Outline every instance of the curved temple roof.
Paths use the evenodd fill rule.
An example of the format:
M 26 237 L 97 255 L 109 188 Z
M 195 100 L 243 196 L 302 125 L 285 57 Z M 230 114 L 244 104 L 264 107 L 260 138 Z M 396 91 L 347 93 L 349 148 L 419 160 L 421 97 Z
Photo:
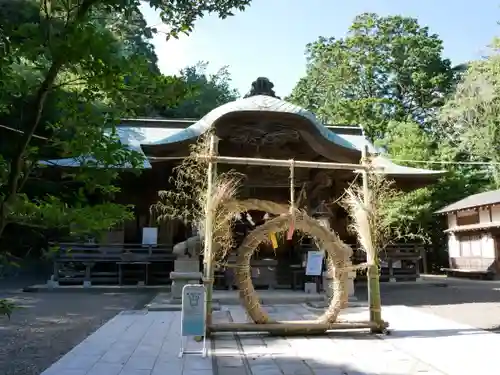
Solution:
M 118 135 L 121 141 L 125 146 L 140 152 L 147 158 L 141 146 L 167 145 L 187 141 L 198 137 L 211 129 L 220 120 L 225 116 L 230 114 L 247 112 L 252 113 L 277 113 L 298 117 L 303 119 L 308 128 L 300 131 L 306 134 L 305 139 L 309 142 L 313 139 L 318 139 L 323 142 L 340 147 L 349 151 L 360 152 L 366 144 L 370 153 L 379 154 L 379 150 L 366 139 L 361 128 L 357 128 L 357 132 L 352 131 L 356 127 L 328 127 L 321 123 L 313 113 L 293 104 L 272 96 L 264 95 L 256 95 L 240 99 L 223 105 L 213 110 L 198 121 L 183 120 L 179 121 L 175 120 L 170 121 L 171 125 L 178 125 L 174 128 L 170 127 L 169 120 L 156 120 L 160 125 L 148 126 L 148 122 L 154 122 L 154 119 L 143 119 L 131 120 L 143 126 L 127 126 L 123 124 L 117 128 Z M 374 166 L 383 168 L 385 174 L 397 176 L 430 176 L 441 175 L 445 171 L 438 171 L 406 167 L 398 165 L 378 154 L 373 160 Z M 53 160 L 43 163 L 64 166 L 77 166 L 81 164 L 75 159 L 66 159 L 64 160 Z M 151 169 L 151 164 L 146 160 L 143 167 Z M 162 122 L 166 126 L 161 126 Z
M 162 145 L 180 142 L 200 136 L 206 132 L 219 120 L 227 114 L 238 112 L 259 112 L 284 113 L 302 117 L 310 122 L 311 127 L 310 131 L 316 133 L 330 142 L 345 148 L 356 149 L 351 143 L 328 130 L 316 117 L 313 113 L 295 105 L 277 98 L 264 95 L 257 95 L 230 102 L 218 107 L 210 112 L 197 122 L 185 129 L 177 133 L 159 140 L 151 144 Z

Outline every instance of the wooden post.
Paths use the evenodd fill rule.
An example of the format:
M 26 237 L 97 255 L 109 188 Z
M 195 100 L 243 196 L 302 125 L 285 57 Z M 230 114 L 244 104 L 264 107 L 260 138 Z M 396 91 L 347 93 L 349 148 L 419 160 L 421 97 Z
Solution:
M 369 305 L 370 317 L 370 321 L 377 324 L 377 328 L 371 328 L 371 333 L 381 333 L 385 328 L 381 316 L 380 278 L 379 273 L 379 261 L 377 251 L 379 249 L 375 249 L 375 256 L 373 260 L 367 259 L 369 263 L 367 271 L 367 280 Z M 369 173 L 368 148 L 366 145 L 362 150 L 362 160 L 361 162 L 364 168 L 362 168 L 363 186 L 363 191 L 364 203 L 366 208 L 371 208 L 369 185 Z
M 217 142 L 215 134 L 210 135 L 209 158 L 208 157 L 207 179 L 206 202 L 205 211 L 205 215 L 204 264 L 204 281 L 207 295 L 206 302 L 206 315 L 207 327 L 211 324 L 212 318 L 212 306 L 213 284 L 214 275 L 213 264 L 213 230 L 214 208 L 212 204 L 213 188 L 216 170 L 215 164 L 212 158 L 215 154 L 216 150 Z

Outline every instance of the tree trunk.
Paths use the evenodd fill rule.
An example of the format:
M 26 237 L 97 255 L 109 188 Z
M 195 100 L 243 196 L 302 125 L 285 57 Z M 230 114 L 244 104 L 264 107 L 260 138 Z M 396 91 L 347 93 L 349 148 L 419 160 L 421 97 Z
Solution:
M 24 132 L 17 151 L 10 163 L 10 169 L 6 186 L 6 193 L 0 205 L 0 239 L 7 224 L 7 216 L 10 210 L 8 206 L 14 199 L 22 186 L 21 182 L 23 169 L 25 169 L 25 174 L 30 172 L 25 168 L 25 157 L 29 144 L 39 125 L 41 120 L 45 102 L 48 94 L 57 76 L 63 65 L 63 61 L 54 61 L 49 69 L 45 78 L 38 91 L 33 105 L 34 111 L 34 115 L 25 125 Z
M 46 99 L 57 77 L 67 60 L 64 51 L 58 51 L 62 53 L 55 57 L 46 75 L 44 80 L 38 90 L 34 102 L 26 110 L 30 112 L 32 107 L 34 116 L 29 116 L 22 129 L 24 132 L 18 148 L 10 163 L 10 168 L 4 196 L 0 203 L 0 240 L 7 224 L 7 216 L 9 213 L 9 205 L 20 191 L 29 173 L 29 169 L 25 168 L 26 164 L 26 152 L 31 141 L 41 121 L 42 116 Z M 84 0 L 77 11 L 73 24 L 69 26 L 65 34 L 62 38 L 69 38 L 75 27 L 81 23 L 86 16 L 92 5 L 98 0 Z M 23 168 L 26 175 L 22 178 Z

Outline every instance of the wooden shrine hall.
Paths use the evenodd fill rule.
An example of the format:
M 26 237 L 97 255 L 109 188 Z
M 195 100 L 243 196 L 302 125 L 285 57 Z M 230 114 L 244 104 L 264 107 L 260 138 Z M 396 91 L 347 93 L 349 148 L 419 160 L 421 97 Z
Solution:
M 411 189 L 432 183 L 444 172 L 400 166 L 387 159 L 365 136 L 361 126 L 332 126 L 321 123 L 313 113 L 279 98 L 274 94 L 272 82 L 265 78 L 258 78 L 252 85 L 251 91 L 244 97 L 214 109 L 199 120 L 154 118 L 125 119 L 117 126 L 117 133 L 123 146 L 140 152 L 145 158 L 142 172 L 138 175 L 123 171 L 121 191 L 117 202 L 135 205 L 135 220 L 111 231 L 98 241 L 90 243 L 60 243 L 61 251 L 55 262 L 54 278 L 60 282 L 124 283 L 137 281 L 158 284 L 170 282 L 168 276 L 173 267 L 172 246 L 190 237 L 193 230 L 185 223 L 174 221 L 157 224 L 151 221 L 150 206 L 158 201 L 158 191 L 170 189 L 169 180 L 173 169 L 190 151 L 190 146 L 201 136 L 213 128 L 218 140 L 218 153 L 222 156 L 246 157 L 360 164 L 362 149 L 367 148 L 374 167 L 379 168 L 402 189 Z M 327 221 L 343 241 L 356 248 L 355 239 L 347 231 L 347 213 L 336 202 L 356 176 L 352 171 L 298 168 L 295 173 L 296 192 L 306 188 L 307 205 L 314 216 Z M 300 288 L 304 281 L 305 254 L 313 245 L 309 240 L 295 237 L 281 244 L 278 249 L 262 244 L 257 257 L 252 260 L 252 273 L 255 287 L 288 288 Z M 245 175 L 239 198 L 255 198 L 287 203 L 289 199 L 289 171 L 283 168 L 242 165 L 230 165 L 219 163 L 217 169 L 222 172 L 233 169 Z M 422 247 L 415 244 L 397 244 L 387 250 L 383 264 L 381 279 L 414 279 L 418 276 Z M 252 225 L 258 225 L 264 218 L 265 212 L 249 212 L 251 224 L 244 218 L 235 224 L 235 236 L 244 236 Z M 70 247 L 73 253 L 73 264 L 80 256 L 83 267 L 69 275 L 62 270 L 70 261 L 65 258 L 65 249 Z M 157 226 L 157 244 L 153 247 L 143 246 L 143 228 Z M 51 168 L 69 168 L 80 165 L 75 159 L 50 160 Z M 230 275 L 219 276 L 221 287 L 233 286 Z M 355 252 L 354 262 L 362 260 L 362 254 Z M 140 254 L 134 258 L 128 254 Z

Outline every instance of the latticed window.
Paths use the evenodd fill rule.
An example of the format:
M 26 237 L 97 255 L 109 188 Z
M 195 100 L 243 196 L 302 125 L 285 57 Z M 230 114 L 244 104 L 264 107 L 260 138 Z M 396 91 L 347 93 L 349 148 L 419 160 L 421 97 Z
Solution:
M 480 235 L 471 235 L 469 236 L 460 236 L 459 240 L 460 242 L 460 257 L 482 257 L 482 241 Z

